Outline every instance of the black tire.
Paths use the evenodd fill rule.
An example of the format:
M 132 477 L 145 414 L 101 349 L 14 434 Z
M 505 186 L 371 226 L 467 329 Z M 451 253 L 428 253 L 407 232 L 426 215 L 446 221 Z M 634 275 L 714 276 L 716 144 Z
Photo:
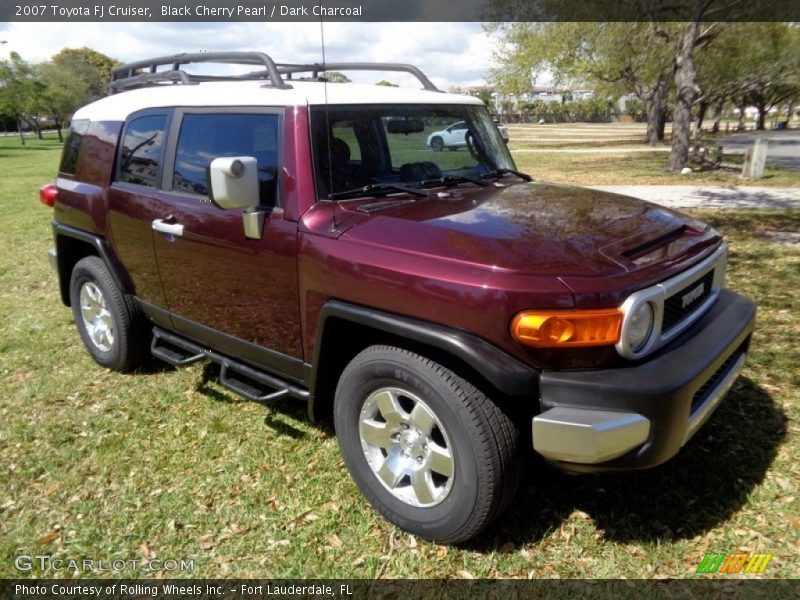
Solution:
M 353 478 L 369 502 L 391 522 L 411 533 L 441 543 L 463 542 L 479 534 L 511 501 L 519 482 L 519 432 L 510 418 L 478 389 L 440 364 L 417 354 L 392 346 L 372 346 L 359 353 L 342 372 L 335 395 L 334 418 L 337 436 L 344 460 Z M 427 428 L 416 425 L 433 421 Z M 388 412 L 381 407 L 391 406 Z
M 148 348 L 151 328 L 140 312 L 133 298 L 120 291 L 104 262 L 99 257 L 91 256 L 80 260 L 73 269 L 70 282 L 70 297 L 73 314 L 80 336 L 88 352 L 99 365 L 116 371 L 125 372 L 133 371 L 143 365 L 149 358 Z
M 437 136 L 432 139 L 430 144 L 432 149 L 437 152 L 441 151 L 445 148 L 443 140 L 440 136 Z

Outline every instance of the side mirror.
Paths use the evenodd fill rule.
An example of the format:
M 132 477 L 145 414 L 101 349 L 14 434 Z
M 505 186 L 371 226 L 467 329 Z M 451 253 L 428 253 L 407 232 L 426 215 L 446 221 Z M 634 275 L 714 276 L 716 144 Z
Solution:
M 259 185 L 257 173 L 257 160 L 253 157 L 222 157 L 212 160 L 209 169 L 209 179 L 211 191 L 211 200 L 223 209 L 240 209 L 256 207 L 259 200 Z
M 211 191 L 211 200 L 223 209 L 244 209 L 242 216 L 245 236 L 252 239 L 261 239 L 266 211 L 256 209 L 259 203 L 259 184 L 256 158 L 243 156 L 241 157 L 222 157 L 212 160 L 209 169 L 209 179 Z

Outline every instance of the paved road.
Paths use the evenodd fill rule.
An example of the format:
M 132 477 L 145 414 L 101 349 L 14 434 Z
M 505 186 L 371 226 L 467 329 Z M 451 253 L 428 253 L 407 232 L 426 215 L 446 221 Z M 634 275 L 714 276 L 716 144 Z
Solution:
M 752 145 L 756 139 L 764 139 L 768 140 L 767 155 L 767 164 L 794 170 L 800 170 L 800 130 L 773 130 L 769 131 L 758 131 L 734 134 L 719 139 L 719 144 L 728 152 L 742 154 Z
M 753 208 L 779 208 L 783 209 L 800 208 L 800 187 L 792 188 L 775 188 L 759 186 L 712 186 L 672 185 L 637 185 L 632 186 L 592 186 L 595 189 L 623 194 L 643 199 L 671 208 L 706 208 L 732 209 Z

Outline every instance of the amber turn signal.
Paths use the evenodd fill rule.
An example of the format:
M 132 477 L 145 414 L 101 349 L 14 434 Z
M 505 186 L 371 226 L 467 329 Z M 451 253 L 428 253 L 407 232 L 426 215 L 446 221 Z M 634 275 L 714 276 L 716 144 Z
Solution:
M 541 348 L 602 346 L 615 344 L 619 341 L 623 314 L 619 308 L 611 309 L 578 310 L 570 311 L 524 311 L 514 317 L 511 327 L 512 336 L 523 345 Z

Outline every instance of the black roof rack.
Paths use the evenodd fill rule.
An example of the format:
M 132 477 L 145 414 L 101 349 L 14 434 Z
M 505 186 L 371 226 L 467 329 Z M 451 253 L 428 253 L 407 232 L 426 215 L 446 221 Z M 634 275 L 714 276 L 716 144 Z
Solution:
M 288 89 L 292 87 L 284 82 L 273 60 L 269 55 L 259 52 L 204 52 L 202 53 L 185 53 L 133 62 L 112 69 L 109 90 L 112 94 L 119 91 L 167 81 L 186 84 L 196 83 L 201 81 L 241 79 L 242 77 L 201 76 L 190 74 L 180 69 L 182 65 L 193 63 L 213 63 L 255 65 L 266 67 L 259 78 L 269 80 L 272 86 L 281 89 Z M 172 69 L 158 72 L 158 66 L 172 65 Z
M 224 81 L 263 80 L 273 87 L 280 89 L 291 89 L 291 85 L 286 82 L 295 74 L 309 73 L 314 80 L 324 80 L 321 74 L 330 71 L 397 71 L 410 73 L 418 79 L 426 91 L 440 91 L 417 67 L 408 64 L 388 63 L 352 63 L 276 64 L 269 55 L 259 52 L 204 52 L 202 53 L 186 53 L 144 60 L 126 64 L 112 69 L 109 87 L 110 94 L 145 86 L 167 82 L 185 84 L 194 84 L 204 81 Z M 253 65 L 265 68 L 245 74 L 227 76 L 190 74 L 180 67 L 191 63 L 212 63 Z M 157 68 L 170 65 L 172 69 L 159 71 Z
M 311 73 L 313 78 L 319 78 L 321 73 L 332 71 L 393 71 L 410 73 L 417 78 L 425 90 L 438 92 L 442 91 L 434 85 L 420 69 L 413 65 L 396 63 L 343 63 L 309 64 L 281 64 L 277 65 L 281 74 L 287 74 L 287 79 L 291 79 L 294 73 Z

